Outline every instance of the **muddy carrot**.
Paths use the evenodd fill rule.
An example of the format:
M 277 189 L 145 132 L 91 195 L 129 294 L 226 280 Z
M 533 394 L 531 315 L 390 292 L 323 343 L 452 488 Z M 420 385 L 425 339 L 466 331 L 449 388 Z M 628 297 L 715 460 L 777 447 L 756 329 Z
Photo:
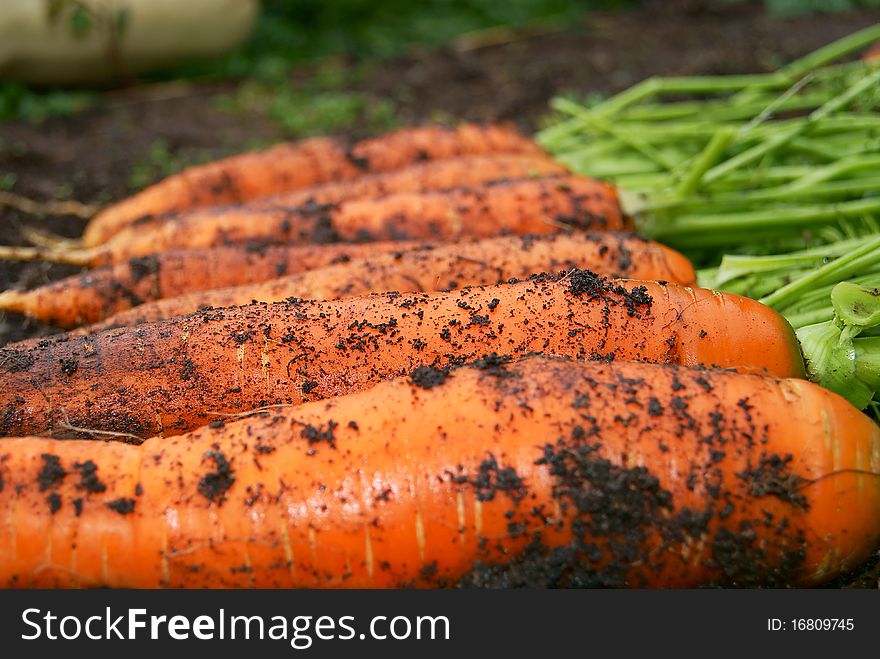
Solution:
M 734 373 L 632 363 L 607 364 L 533 357 L 509 364 L 483 362 L 448 372 L 427 368 L 360 393 L 217 424 L 178 438 L 153 438 L 140 445 L 20 438 L 0 441 L 0 585 L 12 587 L 325 587 L 687 587 L 717 585 L 774 587 L 817 584 L 860 564 L 880 541 L 880 429 L 832 392 L 800 380 L 778 380 Z
M 20 313 L 63 328 L 71 328 L 100 321 L 111 315 L 152 301 L 184 295 L 193 292 L 261 282 L 372 255 L 404 250 L 430 244 L 422 241 L 381 241 L 368 243 L 335 243 L 320 245 L 286 246 L 257 243 L 197 249 L 179 249 L 131 259 L 117 264 L 104 266 L 30 290 L 22 291 L 11 289 L 0 293 L 0 309 Z
M 613 186 L 585 177 L 561 177 L 544 179 L 509 181 L 468 188 L 420 193 L 402 193 L 374 199 L 353 200 L 336 205 L 326 205 L 309 202 L 302 206 L 258 210 L 224 208 L 167 219 L 163 224 L 147 231 L 132 227 L 119 232 L 108 242 L 93 249 L 59 251 L 31 250 L 32 255 L 41 259 L 93 266 L 115 263 L 176 248 L 203 248 L 257 241 L 291 245 L 388 240 L 439 240 L 486 237 L 508 234 L 553 233 L 568 228 L 596 231 L 619 230 L 628 226 L 622 214 Z
M 329 182 L 354 179 L 366 173 L 389 171 L 422 161 L 488 153 L 544 153 L 536 144 L 508 126 L 463 124 L 457 127 L 431 126 L 407 128 L 376 138 L 365 140 L 347 148 L 339 142 L 328 138 L 317 138 L 295 143 L 284 143 L 262 151 L 246 153 L 184 170 L 101 212 L 91 221 L 83 237 L 86 246 L 102 244 L 121 229 L 139 218 L 165 212 L 240 202 Z
M 493 284 L 542 272 L 555 273 L 577 269 L 587 269 L 605 276 L 663 280 L 686 285 L 695 284 L 695 273 L 687 259 L 679 253 L 638 237 L 611 233 L 599 234 L 570 233 L 520 237 L 510 236 L 459 243 L 446 243 L 430 247 L 420 247 L 356 259 L 343 263 L 250 285 L 204 291 L 148 303 L 112 315 L 105 320 L 82 330 L 86 334 L 110 327 L 129 326 L 171 318 L 209 307 L 223 307 L 245 305 L 253 302 L 279 302 L 290 298 L 331 300 L 389 291 L 408 292 L 448 290 L 468 286 Z
M 230 206 L 235 211 L 250 211 L 254 217 L 259 217 L 260 211 L 294 208 L 308 204 L 336 204 L 355 199 L 374 199 L 398 193 L 436 191 L 518 179 L 570 175 L 566 166 L 544 155 L 504 153 L 462 157 L 422 162 L 399 169 L 375 174 L 367 174 L 354 179 L 323 184 L 277 195 L 259 198 Z M 127 225 L 142 230 L 148 230 L 182 214 L 210 218 L 216 214 L 205 209 L 189 209 L 182 211 L 143 216 Z
M 782 376 L 803 376 L 803 364 L 793 331 L 782 318 L 763 304 L 738 296 L 653 282 L 609 282 L 587 271 L 575 271 L 563 277 L 537 277 L 523 282 L 440 293 L 383 294 L 331 302 L 299 301 L 207 310 L 169 320 L 75 337 L 67 335 L 0 350 L 0 435 L 44 434 L 72 427 L 125 433 L 141 437 L 177 434 L 217 420 L 217 413 L 237 413 L 267 405 L 297 403 L 356 391 L 423 365 L 443 366 L 471 360 L 485 353 L 515 356 L 536 352 L 575 357 L 730 367 Z

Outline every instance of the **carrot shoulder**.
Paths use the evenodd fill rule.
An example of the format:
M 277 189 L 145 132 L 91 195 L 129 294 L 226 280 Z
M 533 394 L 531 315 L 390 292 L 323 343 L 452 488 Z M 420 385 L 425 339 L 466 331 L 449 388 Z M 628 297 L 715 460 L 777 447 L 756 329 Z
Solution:
M 262 151 L 246 153 L 184 170 L 101 212 L 91 221 L 83 237 L 84 243 L 89 246 L 101 244 L 121 229 L 141 217 L 167 212 L 239 202 L 334 181 L 350 180 L 367 173 L 395 170 L 420 161 L 486 153 L 543 153 L 534 142 L 505 126 L 463 124 L 458 127 L 429 126 L 404 129 L 358 143 L 348 149 L 337 141 L 326 138 L 316 138 L 294 143 L 284 143 Z
M 839 396 L 806 382 L 633 363 L 603 364 L 534 357 L 515 363 L 414 374 L 350 396 L 281 409 L 170 439 L 153 438 L 140 445 L 25 438 L 0 441 L 0 585 L 15 587 L 292 587 L 583 586 L 690 587 L 706 585 L 765 586 L 809 585 L 825 581 L 865 559 L 880 541 L 880 430 Z
M 81 331 L 93 333 L 105 328 L 127 326 L 167 319 L 209 307 L 223 307 L 245 305 L 253 302 L 280 302 L 289 298 L 333 300 L 389 291 L 408 292 L 449 290 L 469 286 L 493 284 L 542 272 L 554 273 L 576 269 L 587 269 L 605 276 L 663 280 L 688 286 L 696 281 L 691 263 L 680 253 L 635 236 L 616 234 L 594 234 L 572 233 L 522 237 L 512 236 L 407 249 L 371 256 L 255 284 L 205 291 L 144 304 L 110 316 L 104 321 Z
M 521 282 L 441 293 L 383 294 L 332 302 L 298 301 L 209 310 L 165 321 L 78 337 L 64 336 L 17 348 L 14 344 L 0 351 L 0 435 L 38 434 L 64 430 L 65 425 L 142 436 L 180 433 L 217 420 L 217 414 L 237 413 L 267 405 L 295 403 L 353 392 L 424 365 L 444 366 L 472 360 L 486 353 L 515 356 L 536 352 L 575 357 L 730 367 L 782 376 L 803 376 L 803 364 L 793 332 L 783 318 L 760 303 L 732 295 L 651 282 L 609 282 L 585 271 L 576 271 L 562 278 L 540 277 Z

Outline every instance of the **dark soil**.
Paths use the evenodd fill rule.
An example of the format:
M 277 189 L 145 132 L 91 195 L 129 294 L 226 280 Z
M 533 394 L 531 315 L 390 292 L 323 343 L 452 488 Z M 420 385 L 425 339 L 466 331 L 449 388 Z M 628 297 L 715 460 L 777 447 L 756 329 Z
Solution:
M 399 59 L 371 64 L 356 90 L 395 100 L 401 123 L 415 123 L 437 119 L 508 120 L 531 132 L 537 127 L 551 97 L 561 92 L 617 92 L 648 76 L 732 73 L 764 71 L 853 31 L 880 21 L 880 11 L 865 11 L 781 20 L 769 17 L 755 4 L 710 11 L 699 2 L 651 2 L 648 9 L 625 13 L 593 13 L 588 20 L 565 31 L 513 35 L 499 44 L 458 43 L 438 51 L 412 53 Z M 262 114 L 234 114 L 218 107 L 217 97 L 233 92 L 238 82 L 177 82 L 141 86 L 105 93 L 100 107 L 68 118 L 53 119 L 39 125 L 11 122 L 0 124 L 0 182 L 9 173 L 15 176 L 14 192 L 36 200 L 60 198 L 106 203 L 132 193 L 134 168 L 155 161 L 155 144 L 162 143 L 173 160 L 163 166 L 171 169 L 287 138 L 276 123 Z M 0 208 L 0 244 L 25 244 L 18 231 L 24 225 L 71 237 L 80 235 L 85 221 L 75 218 L 33 218 L 10 208 Z M 0 263 L 0 290 L 11 287 L 30 288 L 76 271 L 63 265 Z M 53 332 L 51 328 L 0 311 L 0 344 Z M 854 577 L 836 582 L 835 586 L 879 587 L 880 561 L 874 560 Z M 220 496 L 225 482 L 220 460 L 216 460 Z M 346 136 L 359 138 L 366 129 L 355 126 Z M 302 72 L 291 84 L 298 84 L 309 72 Z

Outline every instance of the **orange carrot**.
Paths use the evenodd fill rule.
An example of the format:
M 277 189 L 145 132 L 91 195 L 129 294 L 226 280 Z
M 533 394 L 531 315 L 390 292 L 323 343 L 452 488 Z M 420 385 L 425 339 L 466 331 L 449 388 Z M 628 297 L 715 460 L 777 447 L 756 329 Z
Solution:
M 329 182 L 354 179 L 366 173 L 389 171 L 422 161 L 477 154 L 508 153 L 543 154 L 535 143 L 506 126 L 464 124 L 458 127 L 430 126 L 404 129 L 376 138 L 362 141 L 347 149 L 335 140 L 320 138 L 278 145 L 266 150 L 242 154 L 204 165 L 189 168 L 154 185 L 98 214 L 90 223 L 83 237 L 86 246 L 102 244 L 120 230 L 139 218 L 165 212 L 240 202 Z
M 114 314 L 148 302 L 211 289 L 255 283 L 369 256 L 429 245 L 419 241 L 382 241 L 367 243 L 336 243 L 320 245 L 286 246 L 253 243 L 209 248 L 170 250 L 101 267 L 27 291 L 9 290 L 0 293 L 0 309 L 23 314 L 65 328 L 98 322 Z
M 237 212 L 246 211 L 259 218 L 261 212 L 272 212 L 282 208 L 294 208 L 309 204 L 333 205 L 356 199 L 375 199 L 397 193 L 437 191 L 519 179 L 568 175 L 570 173 L 565 166 L 544 155 L 504 153 L 498 154 L 470 156 L 422 162 L 399 169 L 375 174 L 367 174 L 354 179 L 328 183 L 281 194 L 264 197 L 231 206 L 230 210 Z M 217 214 L 213 210 L 190 209 L 182 211 L 143 216 L 127 225 L 142 231 L 153 228 L 181 215 L 193 215 L 210 219 Z M 117 232 L 125 227 L 118 227 Z
M 493 284 L 542 272 L 554 273 L 576 269 L 588 269 L 602 275 L 643 279 L 657 279 L 687 285 L 695 284 L 695 272 L 687 259 L 679 253 L 641 238 L 617 234 L 594 234 L 570 233 L 519 237 L 511 236 L 417 248 L 372 256 L 254 284 L 199 292 L 144 304 L 110 316 L 104 321 L 84 329 L 82 333 L 167 319 L 209 307 L 223 307 L 245 305 L 253 302 L 279 302 L 290 298 L 331 300 L 389 291 L 409 292 L 446 290 L 468 286 Z
M 657 587 L 810 585 L 827 580 L 865 560 L 880 540 L 880 430 L 841 397 L 804 381 L 633 363 L 604 364 L 535 357 L 512 364 L 489 364 L 446 372 L 428 368 L 353 395 L 281 409 L 170 439 L 153 438 L 140 445 L 32 438 L 4 439 L 0 445 L 0 584 L 11 587 L 257 587 L 616 586 Z
M 0 350 L 0 435 L 41 434 L 73 427 L 125 433 L 139 437 L 180 433 L 216 420 L 216 413 L 236 413 L 267 405 L 293 403 L 348 393 L 374 385 L 378 380 L 407 373 L 419 365 L 444 365 L 471 360 L 485 353 L 517 356 L 538 352 L 565 356 L 730 367 L 782 376 L 803 376 L 803 363 L 793 331 L 783 318 L 764 305 L 738 296 L 651 282 L 610 283 L 586 271 L 576 271 L 560 279 L 545 276 L 518 283 L 465 289 L 448 293 L 384 294 L 331 302 L 297 301 L 204 311 L 175 319 L 78 337 L 64 336 Z
M 306 204 L 299 207 L 284 207 L 255 211 L 244 208 L 223 208 L 170 218 L 147 232 L 133 226 L 121 231 L 105 244 L 93 249 L 66 252 L 60 255 L 66 262 L 92 266 L 114 263 L 171 249 L 212 247 L 256 240 L 295 245 L 335 242 L 417 239 L 443 240 L 464 237 L 487 237 L 507 234 L 550 233 L 573 228 L 597 231 L 626 228 L 616 194 L 611 186 L 586 177 L 570 177 L 512 181 L 440 192 L 402 193 L 374 199 L 353 200 L 337 205 Z

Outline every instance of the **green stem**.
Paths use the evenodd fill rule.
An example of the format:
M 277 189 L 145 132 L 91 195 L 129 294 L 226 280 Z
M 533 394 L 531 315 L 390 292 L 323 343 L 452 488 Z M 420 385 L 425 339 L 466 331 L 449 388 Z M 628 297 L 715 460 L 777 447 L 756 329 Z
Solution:
M 872 156 L 858 157 L 843 159 L 824 167 L 818 168 L 794 181 L 788 186 L 792 190 L 802 190 L 824 181 L 835 179 L 845 174 L 880 169 L 880 155 Z
M 840 282 L 835 281 L 813 289 L 800 296 L 797 300 L 778 310 L 787 316 L 816 311 L 824 309 L 829 313 L 828 318 L 834 315 L 834 309 L 830 303 L 832 289 Z M 874 266 L 871 272 L 848 278 L 846 282 L 873 289 L 880 286 L 880 266 Z
M 833 310 L 826 306 L 818 309 L 794 313 L 786 312 L 782 314 L 793 328 L 796 330 L 806 326 L 820 323 L 830 321 L 834 315 Z
M 615 121 L 626 121 L 639 120 L 652 122 L 693 117 L 702 122 L 715 122 L 750 119 L 767 107 L 767 103 L 762 100 L 749 105 L 731 106 L 729 101 L 687 101 L 671 104 L 630 106 L 629 101 L 622 105 Z M 588 108 L 568 98 L 559 97 L 551 100 L 551 107 L 556 111 L 571 115 L 570 119 L 544 129 L 536 137 L 538 142 L 549 148 L 554 148 L 567 137 L 586 128 L 589 122 L 600 117 L 608 119 L 611 115 L 600 109 L 618 97 L 613 98 L 598 106 Z M 828 91 L 790 97 L 778 106 L 777 111 L 793 111 L 813 109 L 828 101 L 833 95 Z M 653 79 L 659 82 L 648 84 L 650 80 L 641 83 L 650 91 L 656 88 L 661 90 L 653 93 L 676 93 L 676 81 L 687 81 L 687 78 L 675 79 Z M 682 88 L 680 93 L 713 93 L 715 89 L 708 87 L 701 92 Z M 621 94 L 634 93 L 640 84 Z
M 751 274 L 768 273 L 778 271 L 796 272 L 805 269 L 810 269 L 823 264 L 828 257 L 844 254 L 851 249 L 849 242 L 826 247 L 827 253 L 798 253 L 764 256 L 724 255 L 718 268 L 715 281 L 717 285 L 722 285 L 734 279 Z
M 682 246 L 704 246 L 730 243 L 730 236 L 754 236 L 795 230 L 800 231 L 806 229 L 808 225 L 845 219 L 852 219 L 880 212 L 880 198 L 870 198 L 804 208 L 784 208 L 733 213 L 685 215 L 666 221 L 660 217 L 643 220 L 643 229 L 651 238 L 671 241 Z
M 780 74 L 789 78 L 798 78 L 813 70 L 867 47 L 880 39 L 880 23 L 866 28 L 842 38 L 790 63 L 779 70 Z
M 855 371 L 854 375 L 857 380 L 863 384 L 866 389 L 872 392 L 872 398 L 880 389 L 880 337 L 858 337 L 853 342 Z
M 768 306 L 778 309 L 787 306 L 803 292 L 834 281 L 840 281 L 862 270 L 866 267 L 880 262 L 880 236 L 868 241 L 848 254 L 837 259 L 805 275 L 760 300 Z
M 793 98 L 805 86 L 811 81 L 814 76 L 810 74 L 803 77 L 790 87 L 781 95 L 775 99 L 740 130 L 740 139 L 765 122 L 774 114 L 780 111 L 785 106 L 786 102 Z
M 812 123 L 817 122 L 837 112 L 847 106 L 857 98 L 866 92 L 872 89 L 875 91 L 880 81 L 880 70 L 878 70 L 860 80 L 848 88 L 844 93 L 839 95 L 811 113 L 807 119 Z
M 787 84 L 789 78 L 773 73 L 765 74 L 714 76 L 696 76 L 688 77 L 650 78 L 601 103 L 594 108 L 594 112 L 602 116 L 608 116 L 618 113 L 625 108 L 655 96 L 663 94 L 708 94 L 738 91 L 744 89 L 776 89 Z
M 790 186 L 780 186 L 736 194 L 729 193 L 705 196 L 705 198 L 685 199 L 677 203 L 671 202 L 661 204 L 659 197 L 656 209 L 674 207 L 692 212 L 702 208 L 715 208 L 737 206 L 751 207 L 755 202 L 790 202 L 794 204 L 810 200 L 840 197 L 852 199 L 880 191 L 880 176 L 876 176 L 838 181 L 817 185 L 810 188 L 794 188 Z
M 703 177 L 708 170 L 721 159 L 724 153 L 735 137 L 737 132 L 730 128 L 719 128 L 704 149 L 698 156 L 677 188 L 675 194 L 678 198 L 686 198 L 695 193 L 700 186 Z
M 731 105 L 729 101 L 687 101 L 661 106 L 635 106 L 620 115 L 619 119 L 623 121 L 650 121 L 655 122 L 676 119 L 680 121 L 693 118 L 695 123 L 714 123 L 751 120 L 767 109 L 768 104 L 762 101 L 744 105 Z M 824 91 L 819 93 L 815 92 L 782 100 L 775 109 L 776 112 L 787 112 L 809 110 L 819 107 L 834 97 L 831 93 Z
M 831 291 L 831 298 L 832 306 L 836 315 L 844 324 L 857 327 L 860 329 L 874 327 L 880 324 L 880 289 L 871 289 L 848 282 L 839 282 Z
M 859 387 L 850 392 L 850 384 L 855 376 L 852 347 L 843 341 L 842 330 L 833 320 L 823 323 L 801 327 L 796 333 L 804 358 L 807 374 L 809 379 L 832 391 L 849 398 L 847 394 L 863 402 L 860 409 L 874 396 L 870 394 L 864 402 L 865 392 Z
M 663 169 L 669 170 L 675 167 L 676 163 L 676 159 L 667 157 L 661 152 L 656 150 L 648 143 L 642 140 L 634 133 L 624 130 L 618 130 L 610 123 L 598 117 L 591 120 L 591 124 L 597 129 L 613 137 L 630 148 L 643 156 L 648 160 Z
M 767 155 L 776 151 L 790 142 L 806 130 L 807 123 L 800 123 L 784 130 L 716 166 L 706 173 L 705 180 L 709 184 L 728 175 L 734 171 L 757 161 Z
M 576 171 L 583 171 L 588 168 L 592 177 L 606 179 L 614 179 L 619 176 L 649 174 L 654 174 L 662 171 L 653 163 L 643 158 L 627 156 L 597 160 L 591 159 L 587 156 L 579 156 L 575 154 L 562 154 L 556 158 Z
M 832 99 L 808 115 L 806 121 L 794 127 L 790 128 L 734 157 L 717 166 L 705 174 L 705 181 L 709 183 L 724 176 L 737 169 L 754 162 L 768 154 L 777 150 L 808 131 L 811 126 L 845 107 L 857 98 L 880 83 L 880 71 L 876 71 L 852 85 L 842 94 Z
M 831 162 L 839 160 L 844 154 L 838 149 L 833 148 L 828 140 L 822 141 L 803 137 L 792 140 L 791 145 L 792 150 L 826 161 Z
M 810 379 L 844 397 L 860 409 L 866 408 L 880 388 L 880 336 L 858 337 L 864 329 L 876 328 L 880 320 L 880 297 L 875 290 L 864 289 L 843 281 L 833 288 L 831 296 L 836 314 L 832 320 L 799 328 L 797 332 Z

